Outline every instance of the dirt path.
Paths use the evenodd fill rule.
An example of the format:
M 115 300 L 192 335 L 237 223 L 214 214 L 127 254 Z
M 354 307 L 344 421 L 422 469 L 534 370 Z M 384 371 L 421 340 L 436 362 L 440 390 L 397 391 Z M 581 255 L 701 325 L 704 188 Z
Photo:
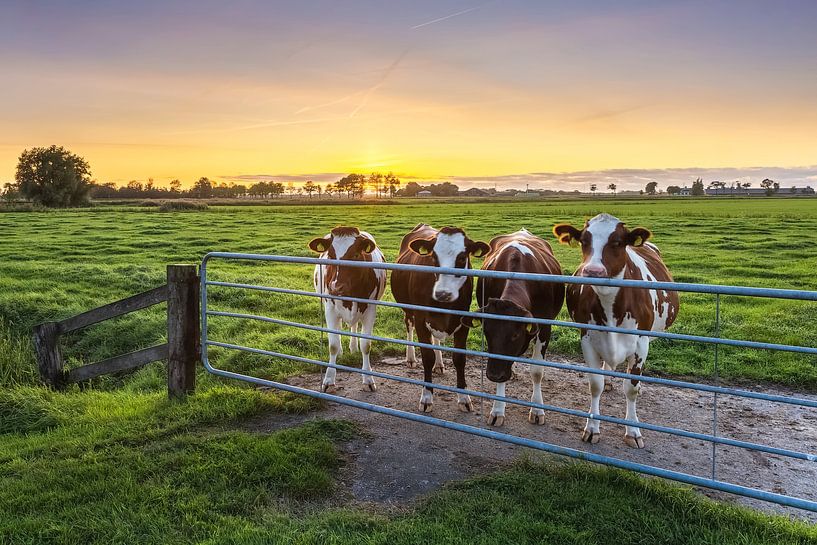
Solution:
M 266 417 L 248 424 L 254 429 L 267 431 L 313 418 L 342 418 L 359 422 L 369 435 L 344 447 L 353 462 L 343 479 L 356 500 L 396 505 L 438 488 L 446 482 L 494 470 L 522 455 L 526 448 L 360 410 L 332 403 L 324 410 L 301 417 Z M 584 419 L 548 412 L 544 426 L 534 426 L 527 421 L 528 408 L 507 404 L 505 426 L 493 429 L 550 443 L 707 477 L 710 477 L 712 449 L 710 443 L 644 430 L 646 448 L 634 451 L 623 443 L 623 426 L 601 422 L 602 440 L 592 446 L 580 441 Z M 817 410 L 727 396 L 718 396 L 719 433 L 728 437 L 817 454 Z M 817 501 L 817 462 L 807 462 L 730 447 L 717 446 L 717 475 L 719 479 Z M 644 383 L 638 409 L 641 420 L 703 433 L 711 433 L 712 394 Z M 377 392 L 362 391 L 359 374 L 338 373 L 338 394 L 407 411 L 417 411 L 419 387 L 379 379 Z M 585 374 L 548 369 L 542 387 L 545 403 L 585 411 L 589 404 L 587 378 Z M 455 394 L 437 390 L 434 397 L 433 416 L 487 428 L 483 414 L 491 411 L 491 401 L 474 399 L 475 413 L 459 413 Z M 602 394 L 602 413 L 623 418 L 625 410 L 620 379 L 614 379 L 612 391 Z M 526 366 L 515 364 L 516 378 L 507 385 L 506 396 L 530 400 L 531 386 Z M 406 368 L 401 359 L 389 358 L 374 364 L 375 370 L 422 380 L 422 370 Z M 482 360 L 469 360 L 468 387 L 480 391 Z M 803 511 L 786 510 L 776 505 L 739 498 L 740 502 L 767 511 L 788 512 L 804 518 Z M 320 384 L 320 374 L 309 374 L 290 378 L 289 383 L 316 389 Z M 446 359 L 446 373 L 437 381 L 454 385 L 453 368 Z M 734 501 L 733 496 L 705 491 L 708 495 Z M 485 390 L 494 393 L 491 383 L 485 378 Z

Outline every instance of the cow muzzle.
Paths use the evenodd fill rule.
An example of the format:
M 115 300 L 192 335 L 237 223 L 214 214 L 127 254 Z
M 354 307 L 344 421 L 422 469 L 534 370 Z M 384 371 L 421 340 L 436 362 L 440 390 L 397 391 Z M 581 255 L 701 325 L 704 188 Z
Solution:
M 486 368 L 486 375 L 489 380 L 496 383 L 503 383 L 508 381 L 512 376 L 512 362 L 508 361 L 491 358 L 489 357 Z
M 608 277 L 608 273 L 606 268 L 602 266 L 592 265 L 586 265 L 582 270 L 581 276 L 585 277 L 594 278 L 604 278 Z
M 447 290 L 437 290 L 435 289 L 432 296 L 435 301 L 445 303 L 454 302 L 457 298 L 458 294 Z

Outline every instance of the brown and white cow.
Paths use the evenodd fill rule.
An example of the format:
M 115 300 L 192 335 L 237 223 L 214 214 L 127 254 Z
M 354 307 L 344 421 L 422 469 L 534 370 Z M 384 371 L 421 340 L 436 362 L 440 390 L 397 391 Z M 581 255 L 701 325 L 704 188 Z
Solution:
M 465 269 L 470 268 L 470 257 L 483 257 L 489 250 L 487 243 L 470 240 L 461 228 L 445 227 L 439 230 L 421 223 L 403 238 L 397 263 Z M 394 270 L 391 275 L 391 287 L 395 300 L 400 303 L 458 310 L 469 310 L 472 298 L 473 280 L 470 276 Z M 404 310 L 408 341 L 412 341 L 416 330 L 419 342 L 430 344 L 439 344 L 452 335 L 454 348 L 465 348 L 469 329 L 461 323 L 460 316 L 423 311 Z M 441 352 L 425 348 L 420 348 L 425 382 L 432 382 L 432 371 L 443 372 Z M 465 388 L 465 355 L 456 353 L 451 357 L 456 370 L 457 388 Z M 432 388 L 423 387 L 419 407 L 422 412 L 430 412 L 433 404 Z M 458 406 L 461 411 L 470 412 L 473 408 L 470 396 L 458 393 Z M 411 367 L 415 362 L 414 347 L 407 347 L 407 362 Z
M 556 224 L 552 230 L 561 242 L 582 248 L 583 260 L 574 275 L 586 277 L 671 282 L 672 278 L 655 245 L 647 241 L 651 235 L 649 230 L 638 227 L 630 230 L 618 219 L 608 214 L 600 214 L 586 222 L 582 231 L 568 224 Z M 679 307 L 678 293 L 673 291 L 570 284 L 567 289 L 567 304 L 571 317 L 575 322 L 654 331 L 663 331 L 675 321 Z M 641 375 L 652 337 L 600 331 L 582 330 L 581 344 L 586 364 L 599 370 L 603 365 L 613 369 L 623 362 L 627 361 L 627 372 Z M 626 400 L 626 419 L 637 422 L 636 403 L 640 390 L 640 382 L 635 379 L 624 379 L 623 388 Z M 604 377 L 590 373 L 591 414 L 600 414 L 599 401 L 604 385 Z M 644 443 L 640 428 L 625 426 L 625 443 L 634 448 L 644 448 Z M 585 442 L 596 443 L 600 440 L 599 420 L 588 419 L 582 437 Z
M 386 282 L 386 270 L 339 266 L 334 265 L 316 265 L 313 277 L 316 293 L 378 300 L 382 298 Z M 327 236 L 311 240 L 308 247 L 322 258 L 384 263 L 384 257 L 372 236 L 354 227 L 335 227 Z M 323 303 L 327 328 L 339 330 L 345 322 L 351 331 L 371 335 L 375 319 L 377 305 L 329 299 L 325 299 Z M 351 353 L 361 350 L 364 370 L 370 370 L 370 340 L 350 336 L 349 349 Z M 338 356 L 342 353 L 341 343 L 339 334 L 329 333 L 330 364 L 335 364 Z M 336 369 L 328 366 L 322 384 L 322 391 L 335 393 Z M 374 378 L 369 375 L 362 375 L 363 387 L 371 391 L 377 390 Z
M 477 298 L 481 312 L 503 315 L 545 319 L 554 319 L 562 308 L 565 296 L 565 287 L 563 283 L 552 283 L 496 278 L 479 278 L 477 285 Z M 491 250 L 484 262 L 482 269 L 487 270 L 545 274 L 561 274 L 561 266 L 553 255 L 550 245 L 542 239 L 523 229 L 512 234 L 497 236 L 489 242 Z M 525 355 L 533 339 L 534 345 L 531 358 L 543 360 L 551 337 L 551 326 L 495 319 L 485 319 L 482 324 L 489 353 L 518 357 Z M 496 393 L 500 396 L 505 396 L 505 383 L 511 378 L 513 362 L 489 357 L 485 375 L 496 384 Z M 533 385 L 532 402 L 543 404 L 541 385 L 544 372 L 542 366 L 530 365 L 529 369 Z M 487 420 L 489 425 L 501 426 L 505 419 L 505 402 L 495 400 Z M 529 421 L 535 424 L 544 424 L 544 409 L 530 408 Z M 472 319 L 463 316 L 462 322 L 470 327 L 476 325 Z

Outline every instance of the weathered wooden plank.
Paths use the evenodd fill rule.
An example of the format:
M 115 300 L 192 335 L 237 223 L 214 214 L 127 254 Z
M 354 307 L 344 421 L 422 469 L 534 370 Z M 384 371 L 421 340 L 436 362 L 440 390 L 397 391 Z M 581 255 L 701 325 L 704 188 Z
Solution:
M 168 366 L 168 396 L 178 398 L 183 397 L 194 391 L 196 364 L 200 359 L 200 319 L 199 280 L 195 265 L 168 265 L 167 270 L 167 280 L 168 292 L 167 296 Z
M 63 370 L 63 361 L 59 343 L 59 331 L 58 324 L 54 322 L 47 322 L 42 324 L 35 326 L 33 330 L 33 342 L 40 376 L 42 381 L 47 385 L 55 389 L 60 389 L 63 385 L 64 381 Z
M 66 333 L 113 318 L 164 302 L 167 298 L 167 286 L 165 285 L 147 291 L 91 310 L 61 321 L 57 323 L 59 334 Z
M 165 343 L 101 361 L 77 368 L 69 370 L 66 375 L 65 380 L 68 384 L 88 380 L 99 376 L 136 368 L 143 366 L 149 363 L 167 358 L 168 354 L 168 344 Z

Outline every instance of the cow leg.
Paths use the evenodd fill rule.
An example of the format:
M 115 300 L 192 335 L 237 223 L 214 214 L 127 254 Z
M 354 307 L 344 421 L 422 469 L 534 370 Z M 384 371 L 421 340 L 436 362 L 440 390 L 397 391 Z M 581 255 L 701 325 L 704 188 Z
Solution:
M 500 427 L 504 424 L 506 403 L 505 401 L 494 400 L 491 411 L 487 418 L 487 423 L 492 426 Z M 496 383 L 496 395 L 504 397 L 505 395 L 505 390 L 506 382 Z
M 364 314 L 360 324 L 359 330 L 364 334 L 371 335 L 372 333 L 376 315 L 376 306 L 370 305 Z M 361 338 L 359 343 L 362 354 L 362 368 L 366 371 L 371 371 L 370 358 L 371 340 Z M 376 391 L 376 384 L 373 376 L 364 374 L 362 376 L 363 390 Z
M 424 374 L 424 382 L 428 383 L 432 383 L 433 379 L 432 375 L 434 363 L 434 350 L 425 347 L 420 348 Z M 424 386 L 422 390 L 419 406 L 420 412 L 431 412 L 433 404 L 433 388 Z M 415 325 L 419 342 L 427 344 L 431 344 L 431 333 L 423 321 L 417 321 Z
M 641 390 L 641 384 L 639 380 L 625 378 L 623 381 L 623 387 L 626 403 L 626 419 L 638 422 L 636 407 L 637 399 Z M 649 339 L 645 337 L 640 337 L 637 345 L 636 352 L 628 358 L 628 373 L 640 375 L 642 372 L 644 362 L 648 353 Z M 626 444 L 631 447 L 640 449 L 644 447 L 644 442 L 640 428 L 629 426 L 625 426 L 625 434 L 624 439 Z
M 591 397 L 591 401 L 590 414 L 595 415 L 600 414 L 600 399 L 604 386 L 604 377 L 597 374 L 589 374 L 589 381 Z M 582 337 L 581 345 L 584 357 L 587 365 L 593 369 L 602 369 L 602 362 L 598 354 L 592 346 L 588 334 Z M 600 439 L 600 421 L 592 418 L 588 418 L 582 436 L 582 441 L 590 443 L 597 443 Z
M 465 370 L 466 358 L 465 354 L 455 352 L 452 356 L 453 363 L 456 371 L 456 381 L 457 388 L 465 389 L 467 386 L 465 376 Z M 469 329 L 465 327 L 460 327 L 454 334 L 454 347 L 460 349 L 465 349 L 466 346 Z M 469 395 L 458 393 L 458 407 L 461 412 L 473 412 L 473 407 L 472 401 Z
M 544 367 L 536 365 L 529 364 L 529 371 L 531 378 L 533 387 L 531 401 L 534 403 L 543 404 L 541 385 L 544 373 Z M 549 341 L 550 334 L 548 331 L 547 338 L 543 343 L 538 335 L 534 345 L 532 359 L 545 360 L 545 354 Z M 538 408 L 530 408 L 528 420 L 531 424 L 541 425 L 545 423 L 545 413 L 544 409 Z
M 444 367 L 442 354 L 442 350 L 434 350 L 434 363 L 433 372 L 439 374 L 444 374 Z M 433 336 L 432 335 L 431 340 L 432 344 L 437 345 L 441 345 L 442 341 Z
M 329 364 L 334 365 L 342 351 L 340 335 L 333 333 L 328 333 L 329 349 Z M 327 367 L 322 384 L 322 391 L 329 393 L 336 393 L 336 369 L 333 367 Z M 340 330 L 342 327 L 342 322 L 340 318 L 334 310 L 333 305 L 327 304 L 325 308 L 325 316 L 328 329 Z
M 415 368 L 417 361 L 415 351 L 415 347 L 412 345 L 406 345 L 406 363 L 409 368 Z M 404 319 L 407 333 L 407 340 L 410 342 L 414 342 L 414 332 L 415 330 L 413 320 L 406 315 Z
M 359 341 L 358 337 L 351 336 L 349 340 L 349 349 L 350 353 L 356 353 L 359 349 Z M 357 333 L 359 329 L 358 323 L 356 322 L 350 325 L 350 331 L 353 333 Z
M 604 392 L 608 392 L 612 390 L 612 377 L 608 376 L 604 376 Z M 603 364 L 603 368 L 607 370 L 614 370 L 606 361 Z

